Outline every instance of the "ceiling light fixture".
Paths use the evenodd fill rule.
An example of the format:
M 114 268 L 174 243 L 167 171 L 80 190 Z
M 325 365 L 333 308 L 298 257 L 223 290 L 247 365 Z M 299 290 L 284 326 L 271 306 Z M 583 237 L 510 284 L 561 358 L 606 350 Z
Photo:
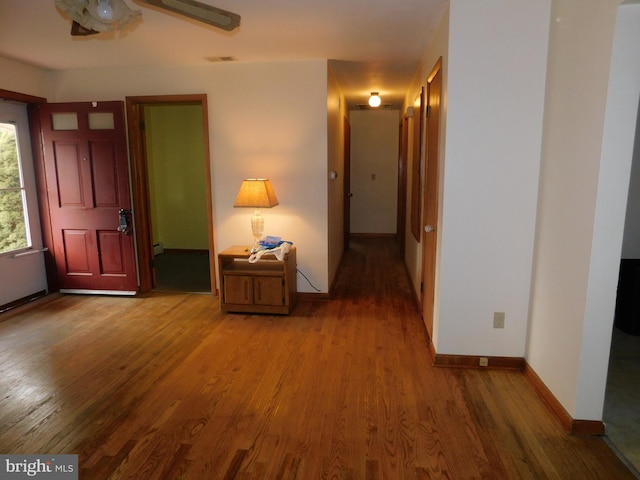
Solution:
M 371 95 L 368 102 L 371 107 L 379 107 L 381 104 L 381 99 L 378 93 L 379 92 L 371 92 Z
M 131 10 L 123 0 L 55 0 L 56 6 L 72 20 L 72 35 L 89 35 L 111 31 L 122 30 L 128 27 L 141 18 L 141 11 Z

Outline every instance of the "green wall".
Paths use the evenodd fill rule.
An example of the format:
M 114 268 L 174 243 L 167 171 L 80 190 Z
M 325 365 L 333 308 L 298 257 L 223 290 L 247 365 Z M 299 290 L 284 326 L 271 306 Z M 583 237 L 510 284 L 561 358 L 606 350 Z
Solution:
M 165 248 L 174 249 L 189 249 L 208 250 L 208 238 L 205 159 L 202 110 L 201 105 L 163 105 L 161 106 L 145 106 L 145 124 L 153 239 L 154 244 L 162 242 Z

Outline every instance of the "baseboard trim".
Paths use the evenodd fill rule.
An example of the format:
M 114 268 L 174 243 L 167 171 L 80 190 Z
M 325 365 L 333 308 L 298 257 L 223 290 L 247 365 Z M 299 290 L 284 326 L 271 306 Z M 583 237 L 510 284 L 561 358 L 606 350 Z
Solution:
M 163 250 L 164 253 L 167 253 L 172 254 L 170 253 L 179 254 L 190 254 L 207 255 L 209 254 L 209 250 L 203 249 L 192 249 L 170 248 L 166 248 L 166 246 Z
M 298 301 L 328 301 L 331 299 L 329 293 L 325 293 L 301 292 L 296 293 L 298 297 Z
M 10 308 L 2 310 L 0 313 L 0 321 L 4 321 L 31 310 L 33 310 L 43 305 L 63 296 L 61 293 L 47 293 L 43 291 L 28 297 L 25 297 L 26 301 L 15 305 Z
M 456 368 L 496 369 L 523 370 L 525 363 L 524 359 L 519 357 L 506 357 L 484 356 L 458 355 L 441 354 L 435 353 L 433 362 L 434 366 Z M 487 365 L 481 366 L 481 360 L 486 360 Z
M 397 238 L 397 234 L 395 233 L 350 233 L 350 237 L 355 238 Z
M 506 369 L 523 371 L 522 373 L 541 399 L 547 408 L 559 422 L 568 434 L 583 436 L 605 436 L 605 423 L 602 421 L 573 419 L 524 358 L 514 357 L 500 357 L 438 354 L 427 335 L 428 347 L 433 359 L 433 365 L 438 367 L 455 368 L 493 369 Z M 487 359 L 487 366 L 480 366 L 480 358 Z
M 43 297 L 47 294 L 46 290 L 42 290 L 18 299 L 3 305 L 0 305 L 0 313 L 2 313 L 14 309 Z
M 536 392 L 551 412 L 559 421 L 563 427 L 569 434 L 585 436 L 601 436 L 605 434 L 605 425 L 603 421 L 585 420 L 573 419 L 571 416 L 548 388 L 529 364 L 525 362 L 523 372 L 525 376 Z

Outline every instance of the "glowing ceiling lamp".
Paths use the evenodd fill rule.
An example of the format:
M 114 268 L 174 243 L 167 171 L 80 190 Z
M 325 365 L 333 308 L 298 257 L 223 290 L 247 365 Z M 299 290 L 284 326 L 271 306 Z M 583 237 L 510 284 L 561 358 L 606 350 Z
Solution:
M 381 104 L 381 99 L 378 93 L 379 92 L 371 92 L 371 95 L 368 102 L 370 106 L 375 108 L 380 106 Z

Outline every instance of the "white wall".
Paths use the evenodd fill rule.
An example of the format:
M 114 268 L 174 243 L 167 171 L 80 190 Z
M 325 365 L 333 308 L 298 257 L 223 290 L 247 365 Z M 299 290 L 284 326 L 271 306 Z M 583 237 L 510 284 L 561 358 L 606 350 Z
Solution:
M 437 345 L 438 353 L 451 354 L 524 357 L 529 305 L 538 187 L 550 5 L 550 1 L 529 2 L 506 0 L 452 0 L 450 8 L 446 129 L 441 235 L 440 280 Z M 493 329 L 493 315 L 495 311 L 506 312 L 505 329 Z
M 327 218 L 327 61 L 318 61 L 215 64 L 203 67 L 132 67 L 63 71 L 52 74 L 53 102 L 123 100 L 128 96 L 206 93 L 208 100 L 211 155 L 215 245 L 219 251 L 233 245 L 249 245 L 252 240 L 249 221 L 252 211 L 232 207 L 242 178 L 265 177 L 270 179 L 280 204 L 262 213 L 265 218 L 265 234 L 278 236 L 294 242 L 298 249 L 298 266 L 321 291 L 328 292 Z M 299 276 L 298 289 L 303 292 L 315 291 Z
M 351 202 L 350 229 L 351 233 L 377 234 L 395 234 L 397 229 L 397 201 L 399 130 L 400 112 L 396 110 L 358 110 L 350 112 L 351 134 L 351 165 L 350 190 L 353 195 Z
M 553 4 L 542 168 L 536 258 L 527 361 L 574 419 L 601 420 L 602 414 L 625 210 L 626 197 L 637 116 L 640 84 L 640 14 L 638 5 L 621 6 L 614 40 L 618 0 L 591 2 L 588 9 L 579 0 L 555 0 Z

